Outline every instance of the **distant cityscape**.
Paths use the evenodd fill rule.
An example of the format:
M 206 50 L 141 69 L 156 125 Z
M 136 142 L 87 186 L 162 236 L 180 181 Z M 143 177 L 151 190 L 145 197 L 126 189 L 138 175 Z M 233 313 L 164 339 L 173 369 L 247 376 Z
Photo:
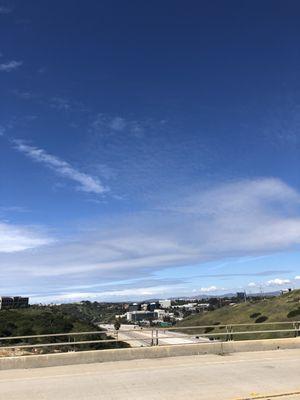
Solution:
M 276 293 L 254 294 L 248 294 L 245 292 L 239 292 L 225 296 L 209 297 L 205 299 L 189 298 L 167 299 L 163 300 L 139 302 L 127 303 L 123 304 L 124 313 L 115 315 L 116 319 L 125 323 L 136 324 L 144 326 L 154 325 L 165 326 L 165 327 L 173 325 L 190 315 L 203 313 L 226 306 L 234 307 L 238 304 L 243 302 L 261 299 L 262 296 L 271 296 L 282 295 L 293 290 L 289 288 Z
M 210 304 L 206 303 L 194 302 L 179 304 L 175 301 L 169 299 L 146 303 L 134 303 L 123 306 L 126 312 L 121 315 L 116 315 L 116 318 L 121 319 L 125 319 L 131 323 L 139 323 L 145 325 L 152 323 L 152 324 L 169 325 L 184 318 L 184 313 L 181 311 L 186 310 L 192 312 L 209 309 Z
M 182 320 L 190 315 L 205 313 L 226 306 L 235 307 L 237 304 L 248 301 L 254 301 L 263 297 L 274 296 L 287 293 L 293 290 L 289 288 L 273 293 L 248 294 L 245 292 L 239 292 L 227 295 L 203 298 L 177 298 L 156 300 L 152 300 L 141 302 L 124 303 L 120 302 L 113 303 L 105 302 L 101 303 L 95 302 L 97 304 L 101 304 L 105 305 L 114 304 L 118 305 L 118 309 L 112 314 L 116 320 L 123 324 L 137 324 L 141 326 L 159 326 L 164 327 L 171 326 Z M 19 309 L 24 309 L 29 307 L 29 297 L 15 296 L 0 296 L 0 310 Z M 91 303 L 88 301 L 83 301 L 76 304 Z M 56 304 L 50 304 L 49 307 L 56 307 Z

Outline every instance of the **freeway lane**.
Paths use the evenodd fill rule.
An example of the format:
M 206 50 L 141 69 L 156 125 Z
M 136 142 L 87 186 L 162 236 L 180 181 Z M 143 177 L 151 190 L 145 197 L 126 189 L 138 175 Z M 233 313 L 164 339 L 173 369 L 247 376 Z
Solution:
M 151 346 L 152 338 L 151 331 L 148 329 L 142 329 L 137 325 L 127 325 L 123 324 L 118 332 L 118 336 L 119 340 L 130 343 L 131 347 L 147 347 Z M 169 345 L 188 344 L 204 342 L 209 342 L 209 338 L 196 338 L 177 331 L 171 331 L 160 329 L 159 332 L 159 345 Z M 105 328 L 114 338 L 115 334 L 114 326 L 111 324 L 99 324 L 99 328 Z M 155 339 L 155 333 L 154 335 L 154 341 Z
M 105 400 L 168 400 L 181 399 L 214 400 L 218 399 L 231 400 L 255 398 L 263 396 L 267 399 L 272 399 L 272 394 L 277 395 L 287 393 L 292 394 L 300 391 L 300 349 L 245 353 L 239 353 L 223 356 L 214 355 L 179 357 L 159 359 L 126 361 L 26 370 L 0 371 L 0 400 L 7 400 Z M 273 397 L 279 399 L 300 399 L 300 395 Z

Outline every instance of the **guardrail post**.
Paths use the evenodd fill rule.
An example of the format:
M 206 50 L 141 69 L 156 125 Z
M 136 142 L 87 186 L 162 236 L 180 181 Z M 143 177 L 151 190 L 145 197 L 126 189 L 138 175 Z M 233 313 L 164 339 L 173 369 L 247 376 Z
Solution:
M 156 346 L 158 346 L 159 342 L 159 332 L 157 328 L 156 330 Z
M 226 325 L 226 333 L 227 333 L 226 337 L 226 341 L 232 341 L 233 339 L 233 327 L 230 325 Z
M 152 328 L 151 333 L 151 344 L 149 345 L 153 346 L 154 344 L 154 331 Z
M 295 330 L 294 336 L 297 337 L 299 336 L 299 322 L 295 322 L 294 321 L 293 326 Z
M 227 327 L 225 327 L 227 335 L 226 335 L 225 339 L 226 341 L 230 341 L 231 340 L 231 336 L 230 334 L 232 329 L 231 326 L 227 325 L 225 326 Z

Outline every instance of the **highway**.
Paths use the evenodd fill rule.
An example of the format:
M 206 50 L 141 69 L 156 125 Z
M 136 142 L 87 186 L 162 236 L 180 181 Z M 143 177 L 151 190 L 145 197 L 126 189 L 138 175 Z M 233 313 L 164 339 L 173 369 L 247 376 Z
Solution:
M 293 400 L 300 399 L 300 349 L 295 350 L 277 350 L 261 352 L 237 353 L 225 356 L 217 355 L 192 356 L 158 359 L 125 361 L 24 370 L 9 370 L 0 372 L 0 400 L 132 400 L 175 400 L 179 399 L 192 400 L 229 400 L 270 399 Z
M 130 343 L 131 347 L 146 347 L 151 346 L 152 338 L 151 331 L 146 329 L 142 329 L 137 325 L 126 325 L 122 324 L 118 332 L 118 336 L 119 340 Z M 209 338 L 193 338 L 188 335 L 181 333 L 177 331 L 173 332 L 167 330 L 165 331 L 160 328 L 159 333 L 159 338 L 158 345 L 169 345 L 188 344 L 204 342 L 209 342 Z M 109 324 L 99 324 L 99 327 L 105 328 L 113 337 L 115 331 L 113 325 Z M 154 341 L 155 341 L 155 336 L 153 337 Z

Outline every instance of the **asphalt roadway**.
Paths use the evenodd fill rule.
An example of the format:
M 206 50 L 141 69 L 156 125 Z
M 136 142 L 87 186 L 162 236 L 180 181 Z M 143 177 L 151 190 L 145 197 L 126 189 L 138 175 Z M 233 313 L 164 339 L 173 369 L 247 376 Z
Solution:
M 7 400 L 122 400 L 167 400 L 186 399 L 209 400 L 268 399 L 293 400 L 300 399 L 300 349 L 294 350 L 277 350 L 261 352 L 237 353 L 230 355 L 206 355 L 143 360 L 125 361 L 80 365 L 22 370 L 14 370 L 0 371 L 0 400 Z
M 152 340 L 151 329 L 148 328 L 144 329 L 136 325 L 125 325 L 123 324 L 118 332 L 118 337 L 120 341 L 127 342 L 133 347 L 150 347 Z M 159 331 L 159 336 L 158 345 L 168 345 L 189 344 L 205 342 L 209 342 L 209 338 L 196 338 L 177 331 L 174 332 L 160 328 Z M 113 324 L 99 324 L 99 328 L 100 327 L 107 329 L 109 334 L 111 332 L 113 337 L 115 332 Z M 155 334 L 153 339 L 155 340 Z

